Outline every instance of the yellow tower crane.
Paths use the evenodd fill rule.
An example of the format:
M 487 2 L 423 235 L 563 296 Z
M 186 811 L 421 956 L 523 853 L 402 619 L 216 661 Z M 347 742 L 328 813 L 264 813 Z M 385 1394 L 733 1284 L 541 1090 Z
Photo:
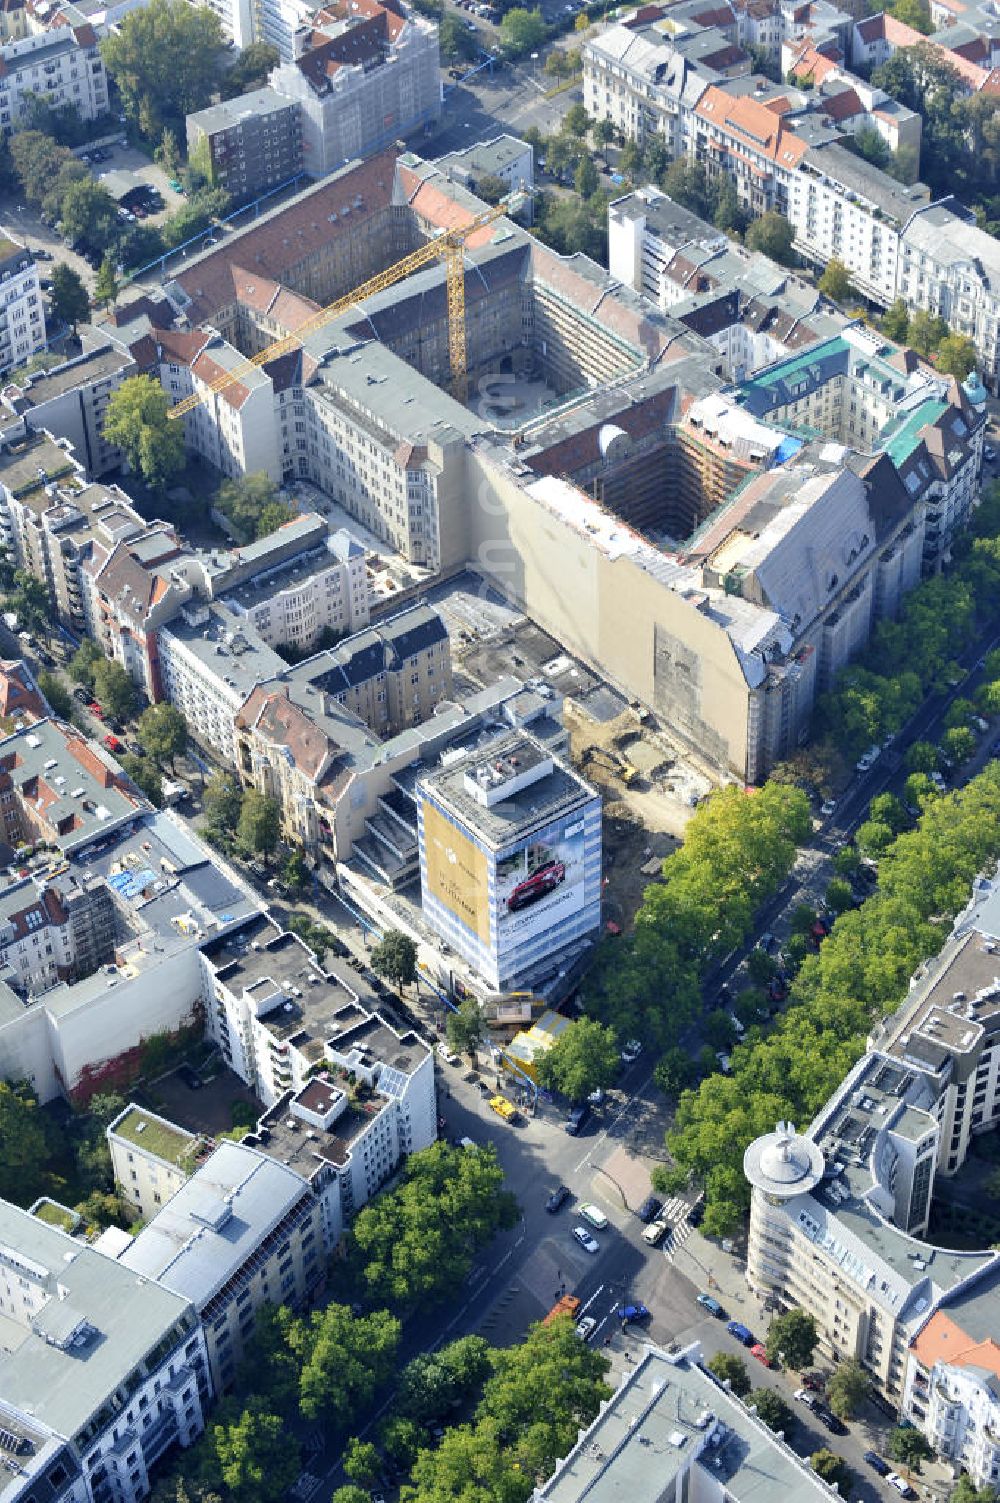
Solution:
M 445 260 L 446 276 L 450 369 L 452 393 L 463 404 L 467 397 L 467 351 L 465 317 L 464 251 L 466 242 L 472 234 L 517 208 L 521 194 L 512 194 L 498 204 L 482 212 L 465 225 L 444 230 L 416 250 L 320 310 L 297 329 L 221 375 L 201 392 L 190 395 L 169 410 L 168 417 L 177 420 L 198 407 L 209 394 L 221 391 L 270 361 L 301 346 L 309 335 L 333 321 L 351 308 L 400 281 L 437 258 Z

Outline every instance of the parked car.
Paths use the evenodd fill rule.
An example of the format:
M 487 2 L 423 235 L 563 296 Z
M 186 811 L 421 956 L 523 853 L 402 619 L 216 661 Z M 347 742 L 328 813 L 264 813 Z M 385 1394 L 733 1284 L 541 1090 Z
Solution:
M 556 1214 L 570 1196 L 571 1192 L 567 1186 L 561 1184 L 554 1190 L 550 1194 L 546 1202 L 545 1208 L 548 1213 Z
M 97 718 L 103 721 L 105 717 L 104 712 L 100 704 L 95 701 L 90 701 L 87 706 L 90 712 Z
M 597 1319 L 593 1316 L 588 1315 L 581 1318 L 576 1326 L 576 1333 L 579 1338 L 584 1341 L 588 1340 L 596 1328 L 597 1324 Z
M 804 1388 L 799 1388 L 794 1392 L 793 1397 L 796 1401 L 803 1403 L 808 1409 L 813 1410 L 817 1408 L 817 1400 L 814 1395 Z
M 801 1376 L 803 1387 L 814 1392 L 822 1392 L 825 1386 L 823 1378 L 819 1375 L 810 1373 L 803 1373 Z
M 704 1200 L 700 1198 L 689 1211 L 686 1218 L 689 1225 L 693 1228 L 700 1226 L 704 1218 L 705 1211 Z
M 608 1218 L 602 1210 L 592 1203 L 582 1203 L 578 1208 L 579 1214 L 593 1226 L 598 1229 L 605 1229 L 608 1225 Z
M 618 1308 L 617 1315 L 618 1320 L 626 1324 L 642 1322 L 650 1318 L 650 1311 L 642 1302 L 621 1304 Z
M 626 1042 L 621 1051 L 621 1059 L 624 1064 L 630 1065 L 638 1059 L 642 1052 L 642 1045 L 640 1041 L 633 1039 Z
M 769 1368 L 773 1365 L 768 1357 L 765 1346 L 761 1343 L 757 1342 L 750 1347 L 750 1355 L 763 1365 Z
M 89 692 L 82 686 L 76 686 L 72 691 L 73 697 L 80 703 L 89 707 L 91 702 Z
M 653 1222 L 663 1207 L 663 1202 L 650 1194 L 636 1211 L 639 1220 L 646 1224 Z
M 108 732 L 102 739 L 102 743 L 110 752 L 117 753 L 123 750 L 123 745 L 118 737 Z
M 597 1254 L 599 1251 L 599 1242 L 583 1227 L 578 1226 L 573 1228 L 572 1235 L 575 1240 L 590 1254 Z
M 589 1116 L 589 1107 L 585 1104 L 581 1104 L 572 1108 L 565 1123 L 565 1131 L 572 1136 L 577 1136 L 582 1130 Z
M 442 1041 L 436 1045 L 436 1051 L 440 1058 L 446 1063 L 451 1066 L 457 1066 L 461 1063 L 459 1055 L 450 1048 L 447 1043 Z
M 887 1475 L 885 1479 L 888 1483 L 898 1491 L 903 1498 L 910 1499 L 915 1499 L 919 1496 L 914 1489 L 899 1475 L 890 1471 Z
M 823 818 L 830 818 L 834 813 L 837 806 L 835 800 L 830 799 L 825 801 L 821 806 L 820 813 Z
M 755 1338 L 749 1328 L 739 1321 L 732 1320 L 727 1323 L 727 1331 L 744 1345 L 748 1347 L 753 1346 Z
M 657 1246 L 663 1239 L 670 1228 L 669 1220 L 657 1219 L 643 1229 L 642 1235 L 643 1241 L 650 1246 Z
M 814 1408 L 814 1412 L 823 1424 L 833 1435 L 844 1435 L 848 1433 L 847 1426 L 825 1406 L 817 1403 Z
M 863 1458 L 866 1463 L 881 1477 L 888 1477 L 891 1470 L 888 1464 L 874 1450 L 869 1450 L 864 1453 Z
M 986 461 L 991 463 L 996 459 L 997 451 L 992 445 L 984 444 L 983 450 L 983 454 Z
M 720 1303 L 711 1296 L 704 1293 L 699 1293 L 696 1298 L 696 1302 L 700 1305 L 716 1318 L 724 1318 L 725 1312 Z

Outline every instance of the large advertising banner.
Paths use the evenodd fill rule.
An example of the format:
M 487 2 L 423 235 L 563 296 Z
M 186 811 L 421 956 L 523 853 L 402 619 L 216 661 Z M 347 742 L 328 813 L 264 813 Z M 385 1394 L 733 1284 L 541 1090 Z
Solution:
M 490 945 L 490 923 L 487 857 L 467 837 L 452 824 L 429 802 L 424 802 L 423 814 L 428 887 L 431 894 L 455 915 L 486 947 Z
M 496 876 L 498 920 L 498 951 L 505 952 L 548 930 L 584 906 L 585 896 L 584 869 L 584 818 L 577 812 L 566 819 L 553 823 L 515 851 L 497 862 Z

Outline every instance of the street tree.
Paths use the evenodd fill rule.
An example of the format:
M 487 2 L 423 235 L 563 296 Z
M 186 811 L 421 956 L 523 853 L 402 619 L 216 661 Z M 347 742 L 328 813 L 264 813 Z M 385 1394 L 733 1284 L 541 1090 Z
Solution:
M 75 681 L 93 692 L 95 672 L 98 664 L 104 661 L 104 657 L 99 647 L 91 638 L 85 637 L 69 662 L 68 667 L 69 674 Z
M 776 1391 L 765 1388 L 760 1388 L 753 1391 L 747 1398 L 747 1403 L 755 1407 L 760 1418 L 770 1429 L 787 1433 L 794 1422 L 794 1415 L 792 1409 Z
M 357 1437 L 352 1437 L 347 1441 L 342 1454 L 342 1464 L 345 1474 L 354 1482 L 363 1487 L 371 1488 L 381 1474 L 381 1459 L 377 1447 L 371 1441 L 363 1441 Z
M 80 240 L 98 252 L 103 252 L 113 243 L 118 230 L 117 206 L 111 195 L 93 178 L 86 176 L 71 182 L 61 198 L 61 216 L 63 232 L 67 239 L 73 242 Z
M 136 688 L 125 669 L 116 661 L 102 659 L 94 671 L 94 691 L 96 700 L 106 712 L 116 719 L 127 720 L 134 714 L 137 702 Z
M 347 1305 L 331 1303 L 302 1324 L 297 1343 L 302 1360 L 300 1380 L 300 1409 L 307 1420 L 322 1420 L 336 1431 L 343 1432 L 361 1416 L 392 1377 L 402 1324 L 386 1310 L 377 1310 L 367 1315 L 355 1316 Z
M 72 154 L 65 146 L 61 145 L 48 133 L 30 128 L 16 131 L 9 139 L 11 162 L 25 196 L 30 203 L 40 205 L 64 165 L 73 159 Z
M 932 314 L 924 310 L 918 310 L 910 316 L 907 343 L 920 354 L 926 358 L 930 357 L 949 333 L 948 325 L 942 316 Z
M 615 130 L 611 121 L 605 118 L 601 118 L 594 123 L 591 133 L 595 147 L 601 151 L 605 165 L 608 166 L 608 155 L 607 148 L 615 139 Z
M 491 1370 L 489 1345 L 481 1336 L 467 1336 L 449 1344 L 438 1351 L 420 1353 L 408 1363 L 401 1374 L 396 1397 L 396 1408 L 400 1415 L 421 1425 L 443 1422 L 449 1412 L 466 1402 L 479 1389 Z
M 951 1493 L 949 1503 L 998 1503 L 998 1491 L 988 1485 L 981 1488 L 977 1487 L 970 1479 L 967 1474 L 963 1473 Z
M 111 394 L 107 406 L 103 432 L 106 441 L 121 448 L 129 464 L 154 491 L 162 491 L 184 466 L 185 456 L 183 424 L 169 422 L 170 397 L 152 376 L 141 375 L 128 378 Z M 126 20 L 146 13 L 134 11 Z
M 819 291 L 832 301 L 839 304 L 845 303 L 853 294 L 854 290 L 851 282 L 850 275 L 845 265 L 838 258 L 830 258 L 817 284 Z
M 460 1002 L 457 1010 L 448 1014 L 446 1025 L 447 1040 L 451 1048 L 458 1053 L 474 1055 L 479 1044 L 483 1041 L 486 1031 L 485 1019 L 478 1001 L 473 997 L 467 997 Z
M 766 1339 L 767 1356 L 772 1362 L 779 1361 L 799 1372 L 808 1367 L 812 1360 L 818 1337 L 814 1318 L 806 1312 L 798 1309 L 792 1309 L 772 1320 Z
M 379 1431 L 379 1441 L 387 1458 L 398 1470 L 408 1472 L 412 1467 L 418 1452 L 426 1443 L 427 1437 L 425 1429 L 415 1421 L 391 1412 L 389 1417 L 382 1424 Z
M 904 754 L 904 766 L 908 772 L 930 773 L 936 770 L 938 765 L 938 757 L 936 748 L 931 742 L 924 740 L 919 740 L 912 743 Z
M 581 159 L 577 167 L 574 178 L 574 186 L 577 193 L 584 199 L 589 199 L 598 190 L 600 183 L 598 171 L 590 155 L 585 155 Z
M 500 43 L 502 51 L 508 58 L 519 59 L 538 49 L 546 39 L 547 29 L 540 9 L 529 10 L 523 7 L 512 7 L 502 18 L 500 29 Z
M 154 763 L 147 758 L 131 754 L 125 754 L 118 759 L 123 772 L 149 800 L 156 807 L 162 806 L 162 780 L 160 772 Z
M 893 1429 L 889 1435 L 887 1448 L 891 1457 L 896 1461 L 911 1468 L 919 1474 L 921 1461 L 931 1458 L 933 1452 L 929 1443 L 920 1430 L 908 1426 Z
M 125 113 L 149 140 L 160 140 L 167 127 L 180 139 L 184 136 L 185 116 L 208 105 L 216 84 L 217 64 L 223 38 L 217 15 L 207 7 L 193 7 L 176 0 L 153 0 L 143 8 L 129 13 L 101 43 L 102 58 L 119 91 Z
M 840 914 L 848 911 L 854 904 L 853 892 L 850 882 L 843 878 L 833 877 L 827 885 L 825 899 L 827 907 L 835 914 Z
M 116 265 L 114 256 L 105 254 L 98 272 L 95 284 L 94 301 L 107 309 L 111 307 L 116 300 L 119 289 L 116 272 Z
M 217 770 L 207 781 L 202 796 L 203 809 L 207 824 L 216 831 L 231 835 L 235 834 L 240 816 L 243 797 L 243 791 L 235 777 Z
M 728 1383 L 732 1392 L 738 1397 L 743 1397 L 750 1393 L 751 1381 L 744 1361 L 734 1354 L 721 1351 L 712 1356 L 707 1363 L 708 1368 L 723 1382 Z
M 784 264 L 788 264 L 793 257 L 794 229 L 786 217 L 776 211 L 767 211 L 748 226 L 745 239 L 749 249 L 770 257 Z
M 172 705 L 162 701 L 147 708 L 139 718 L 138 727 L 141 742 L 150 758 L 157 764 L 168 763 L 173 770 L 175 758 L 186 750 L 188 735 L 187 723 L 183 714 Z
M 942 339 L 936 350 L 935 363 L 941 373 L 953 376 L 960 381 L 964 381 L 971 371 L 975 369 L 977 361 L 977 350 L 974 341 L 968 336 L 956 333 L 950 333 Z
M 371 1503 L 371 1494 L 367 1489 L 352 1483 L 336 1488 L 331 1497 L 331 1503 Z
M 401 997 L 405 986 L 413 983 L 417 977 L 417 947 L 415 941 L 408 935 L 398 930 L 388 930 L 383 937 L 373 948 L 370 959 L 372 968 L 376 974 L 384 977 L 395 984 Z
M 846 1420 L 854 1417 L 868 1396 L 870 1384 L 868 1375 L 860 1362 L 849 1360 L 839 1364 L 827 1384 L 827 1400 L 833 1413 Z
M 881 322 L 883 331 L 889 339 L 906 344 L 909 324 L 909 311 L 907 305 L 903 299 L 897 299 L 889 308 L 883 316 Z
M 696 1071 L 689 1053 L 679 1045 L 673 1045 L 664 1051 L 655 1067 L 654 1076 L 657 1085 L 665 1095 L 675 1098 L 696 1080 Z
M 60 679 L 49 670 L 42 670 L 37 677 L 38 687 L 57 717 L 67 721 L 71 720 L 74 706 L 71 694 Z
M 524 1342 L 493 1351 L 494 1374 L 486 1385 L 475 1416 L 479 1429 L 503 1438 L 503 1457 L 513 1475 L 525 1478 L 529 1495 L 535 1479 L 550 1476 L 560 1458 L 567 1455 L 581 1430 L 585 1429 L 611 1392 L 604 1380 L 608 1363 L 602 1354 L 579 1340 L 570 1320 L 559 1320 L 547 1326 L 535 1325 Z
M 53 311 L 57 318 L 70 325 L 75 333 L 77 324 L 88 317 L 90 309 L 90 300 L 83 282 L 78 272 L 63 261 L 53 265 L 51 277 L 52 286 L 50 295 Z
M 846 1496 L 850 1485 L 850 1471 L 846 1461 L 828 1448 L 824 1446 L 809 1456 L 809 1464 L 819 1477 L 830 1485 L 838 1488 L 842 1495 Z
M 574 1102 L 583 1101 L 591 1092 L 609 1087 L 615 1081 L 620 1069 L 620 1054 L 616 1035 L 613 1029 L 593 1019 L 582 1017 L 575 1021 L 569 1022 L 556 1039 L 552 1047 L 539 1057 L 537 1064 L 539 1084 L 557 1090 Z
M 955 763 L 962 763 L 972 756 L 976 746 L 976 738 L 969 726 L 965 725 L 950 728 L 943 733 L 941 740 L 942 751 Z
M 396 1305 L 431 1305 L 450 1296 L 468 1275 L 475 1252 L 499 1230 L 515 1224 L 518 1210 L 513 1196 L 503 1189 L 504 1176 L 492 1147 L 473 1150 L 457 1149 L 441 1141 L 408 1157 L 401 1182 L 393 1192 L 382 1195 L 359 1211 L 351 1229 L 349 1246 L 358 1281 L 369 1297 Z
M 247 853 L 260 855 L 266 864 L 278 843 L 280 832 L 280 807 L 276 799 L 251 787 L 243 796 L 235 835 L 240 845 Z
M 234 1503 L 269 1503 L 274 1497 L 283 1495 L 300 1471 L 299 1443 L 279 1416 L 265 1412 L 255 1407 L 249 1407 L 233 1418 L 227 1417 L 211 1426 L 209 1442 L 218 1470 L 219 1480 Z

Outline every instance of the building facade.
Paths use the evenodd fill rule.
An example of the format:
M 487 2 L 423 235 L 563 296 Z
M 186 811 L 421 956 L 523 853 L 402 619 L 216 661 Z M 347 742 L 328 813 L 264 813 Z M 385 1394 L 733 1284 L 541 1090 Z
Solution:
M 212 184 L 226 192 L 235 204 L 245 203 L 295 178 L 302 171 L 302 146 L 299 104 L 268 87 L 214 105 L 186 116 L 188 154 Z
M 33 257 L 24 247 L 4 233 L 0 233 L 0 375 L 4 375 L 15 367 L 22 364 L 46 345 L 46 327 L 37 266 Z
M 108 111 L 108 83 L 94 28 L 88 23 L 76 26 L 63 26 L 15 41 L 0 48 L 0 128 L 11 131 L 21 124 L 31 98 L 40 97 L 54 109 L 68 108 L 77 112 L 83 121 L 93 120 Z
M 494 989 L 508 989 L 559 951 L 598 932 L 601 920 L 601 800 L 597 793 L 529 736 L 513 734 L 422 779 L 418 789 L 421 901 L 424 917 Z
M 0 1203 L 0 1307 L 8 1334 L 0 1360 L 0 1414 L 4 1429 L 19 1442 L 21 1472 L 38 1486 L 48 1485 L 52 1498 L 80 1503 L 133 1503 L 149 1494 L 152 1468 L 171 1446 L 187 1447 L 200 1436 L 212 1395 L 204 1334 L 190 1301 L 155 1283 L 142 1281 L 115 1260 L 5 1201 Z

